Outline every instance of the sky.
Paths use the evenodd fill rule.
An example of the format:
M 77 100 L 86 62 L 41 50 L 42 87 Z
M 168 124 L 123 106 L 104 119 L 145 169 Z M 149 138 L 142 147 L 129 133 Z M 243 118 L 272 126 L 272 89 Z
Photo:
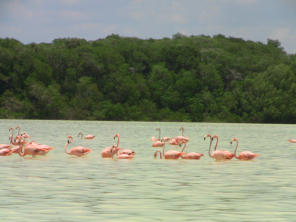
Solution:
M 292 0 L 0 0 L 0 38 L 14 38 L 26 44 L 30 43 L 51 42 L 57 38 L 82 38 L 88 40 L 95 40 L 104 38 L 112 34 L 116 34 L 126 37 L 137 37 L 142 39 L 171 37 L 177 33 L 188 35 L 207 35 L 211 36 L 219 34 L 266 43 L 268 39 L 278 40 L 287 53 L 296 54 L 296 1 Z

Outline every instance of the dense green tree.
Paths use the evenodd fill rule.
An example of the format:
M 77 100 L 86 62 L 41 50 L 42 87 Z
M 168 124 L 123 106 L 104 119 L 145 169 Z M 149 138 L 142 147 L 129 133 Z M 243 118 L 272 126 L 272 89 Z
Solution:
M 105 38 L 92 41 L 76 38 L 55 39 L 52 43 L 29 44 L 25 45 L 16 40 L 7 38 L 0 40 L 0 118 L 68 119 L 109 120 L 164 121 L 212 121 L 227 122 L 296 123 L 296 55 L 286 53 L 278 40 L 268 39 L 266 44 L 260 42 L 246 41 L 240 38 L 228 37 L 223 35 L 207 36 L 187 36 L 177 33 L 170 38 L 141 40 L 137 38 L 123 37 L 113 34 Z

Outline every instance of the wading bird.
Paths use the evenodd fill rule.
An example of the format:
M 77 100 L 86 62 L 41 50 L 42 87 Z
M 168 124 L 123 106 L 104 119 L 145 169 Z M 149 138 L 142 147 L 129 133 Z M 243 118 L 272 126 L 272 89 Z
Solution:
M 258 156 L 259 156 L 259 154 L 250 152 L 251 151 L 246 151 L 240 152 L 238 156 L 236 155 L 238 147 L 238 140 L 235 136 L 230 142 L 232 144 L 234 142 L 236 142 L 236 146 L 234 152 L 234 156 L 236 159 L 243 160 L 251 160 Z
M 68 139 L 65 145 L 65 152 L 70 155 L 74 155 L 80 157 L 85 155 L 91 152 L 91 149 L 86 147 L 80 146 L 73 147 L 69 152 L 67 149 L 68 145 L 73 142 L 73 137 L 71 135 L 67 137 L 69 138 Z
M 229 160 L 233 158 L 234 156 L 234 154 L 229 151 L 225 150 L 217 150 L 218 140 L 218 136 L 216 135 L 212 136 L 212 137 L 208 134 L 205 138 L 206 140 L 206 137 L 210 137 L 211 138 L 210 147 L 209 145 L 209 150 L 208 152 L 210 157 L 220 161 L 221 160 Z M 216 140 L 216 142 L 215 147 L 213 153 L 211 153 L 211 148 L 212 142 L 215 138 Z

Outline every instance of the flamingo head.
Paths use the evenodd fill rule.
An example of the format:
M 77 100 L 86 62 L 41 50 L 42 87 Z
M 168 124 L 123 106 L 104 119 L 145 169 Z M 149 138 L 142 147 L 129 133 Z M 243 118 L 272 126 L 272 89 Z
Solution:
M 210 134 L 206 134 L 204 137 L 204 139 L 205 141 L 207 137 L 210 137 L 211 140 L 211 135 Z
M 70 135 L 67 137 L 68 139 L 67 143 L 69 144 L 73 142 L 73 137 Z
M 116 138 L 119 138 L 119 134 L 117 132 L 114 136 L 114 140 Z
M 211 138 L 211 140 L 215 140 L 213 139 L 218 138 L 218 136 L 217 135 L 213 135 Z
M 20 126 L 18 126 L 14 129 L 18 130 L 18 136 L 20 131 Z
M 233 142 L 238 142 L 238 140 L 235 136 L 230 142 L 231 145 Z
M 25 132 L 20 135 L 23 136 L 25 138 L 30 138 L 30 136 Z

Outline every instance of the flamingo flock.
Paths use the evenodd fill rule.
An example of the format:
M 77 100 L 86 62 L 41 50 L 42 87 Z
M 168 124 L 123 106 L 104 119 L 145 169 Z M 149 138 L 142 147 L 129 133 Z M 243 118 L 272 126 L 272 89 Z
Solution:
M 199 160 L 205 155 L 197 152 L 186 152 L 189 142 L 189 138 L 184 135 L 184 127 L 180 127 L 181 135 L 173 137 L 161 137 L 161 128 L 155 128 L 158 133 L 158 137 L 153 136 L 151 139 L 152 141 L 152 147 L 157 150 L 153 153 L 154 158 L 174 160 L 180 159 Z M 33 140 L 29 141 L 31 137 L 26 133 L 21 131 L 20 125 L 16 127 L 9 129 L 9 144 L 0 144 L 0 156 L 9 156 L 13 154 L 17 154 L 22 157 L 27 156 L 44 156 L 55 148 L 48 145 L 41 144 Z M 219 139 L 217 135 L 205 134 L 204 139 L 205 141 L 209 137 L 209 144 L 208 153 L 209 157 L 217 161 L 221 161 L 230 160 L 234 158 L 238 160 L 253 160 L 254 158 L 260 155 L 247 150 L 237 154 L 238 146 L 238 140 L 235 136 L 230 142 L 230 144 L 236 143 L 236 145 L 233 152 L 222 149 L 218 149 L 218 141 Z M 126 148 L 119 147 L 120 138 L 118 133 L 116 133 L 113 138 L 114 141 L 112 145 L 105 148 L 101 151 L 101 158 L 120 159 L 133 159 L 137 153 L 134 150 Z M 78 157 L 87 156 L 93 149 L 81 145 L 70 148 L 69 146 L 74 142 L 73 136 L 69 135 L 67 138 L 64 150 L 66 154 Z M 86 140 L 93 140 L 95 136 L 88 133 L 85 137 L 80 131 L 77 136 L 78 138 Z M 166 151 L 166 146 L 171 146 L 171 149 Z M 212 145 L 215 140 L 215 145 L 212 151 Z M 296 140 L 288 140 L 292 143 L 296 142 Z
M 154 153 L 154 158 L 159 157 L 161 160 L 164 156 L 165 159 L 186 159 L 199 160 L 205 154 L 193 152 L 186 153 L 185 151 L 188 141 L 189 143 L 189 138 L 184 136 L 184 127 L 181 127 L 180 130 L 183 135 L 171 138 L 165 137 L 161 138 L 160 135 L 160 128 L 155 129 L 159 132 L 158 140 L 154 137 L 152 137 L 153 143 L 151 147 L 158 148 Z M 210 136 L 212 135 L 208 134 L 204 136 L 204 141 L 206 138 L 210 138 L 210 143 L 208 153 L 209 157 L 214 159 L 217 161 L 231 160 L 233 157 L 239 160 L 251 160 L 260 155 L 249 151 L 244 151 L 238 154 L 236 154 L 238 147 L 238 140 L 235 136 L 230 143 L 236 142 L 236 146 L 234 152 L 226 150 L 217 150 L 218 142 L 218 136 L 216 135 Z M 173 146 L 178 146 L 182 148 L 182 151 L 174 150 L 170 150 L 165 153 L 165 144 L 168 143 Z M 213 153 L 211 150 L 212 144 L 215 139 L 216 141 Z M 162 151 L 158 150 L 162 147 Z

